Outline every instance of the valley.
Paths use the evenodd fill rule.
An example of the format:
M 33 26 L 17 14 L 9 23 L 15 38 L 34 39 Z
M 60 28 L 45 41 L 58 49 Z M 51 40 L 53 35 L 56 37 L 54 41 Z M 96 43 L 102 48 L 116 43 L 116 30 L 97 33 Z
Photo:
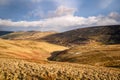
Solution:
M 46 32 L 34 31 L 22 32 L 24 31 L 18 32 L 12 32 L 5 34 L 1 33 L 0 40 L 0 80 L 119 80 L 120 78 L 120 25 L 112 25 L 108 26 L 102 26 L 83 28 L 78 29 L 65 32 L 58 33 L 53 31 L 53 32 L 50 31 Z

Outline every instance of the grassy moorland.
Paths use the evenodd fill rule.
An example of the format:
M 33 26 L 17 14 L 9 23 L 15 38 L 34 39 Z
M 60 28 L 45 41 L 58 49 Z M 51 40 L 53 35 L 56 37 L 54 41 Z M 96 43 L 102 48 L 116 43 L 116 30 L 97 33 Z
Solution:
M 24 60 L 14 59 L 10 59 L 0 58 L 0 80 L 119 80 L 120 78 L 120 72 L 119 70 L 101 67 L 96 67 L 88 65 L 75 64 L 67 63 L 61 63 L 55 62 L 55 63 L 53 62 L 45 64 L 44 63 L 38 64 L 39 63 L 29 62 Z
M 55 32 L 48 32 L 30 31 L 26 32 L 20 31 L 22 32 L 16 32 L 1 36 L 0 43 L 0 80 L 120 80 L 120 36 L 119 38 L 120 32 L 120 25 L 115 25 L 117 26 L 111 25 L 113 26 L 107 26 L 95 27 L 78 29 L 60 33 L 55 34 Z M 68 46 L 69 48 L 63 46 L 55 45 L 56 44 L 58 44 Z M 48 43 L 44 41 L 52 42 Z M 8 39 L 9 40 L 4 40 L 4 39 Z M 49 61 L 49 60 L 53 60 L 54 61 Z M 51 44 L 51 43 L 55 43 L 55 44 Z M 114 44 L 112 45 L 109 44 Z
M 85 45 L 81 46 L 77 46 L 66 50 L 65 51 L 57 52 L 52 53 L 52 56 L 48 59 L 52 60 L 64 62 L 70 62 L 74 63 L 87 64 L 96 66 L 100 66 L 113 67 L 120 68 L 120 47 L 119 43 L 118 45 L 104 45 L 97 43 L 93 42 L 90 44 Z
M 65 47 L 51 44 L 44 42 L 29 41 L 23 40 L 6 40 L 0 39 L 0 76 L 0 80 L 104 80 L 102 79 L 109 80 L 119 80 L 120 78 L 120 70 L 116 68 L 113 68 L 101 67 L 100 64 L 95 66 L 92 66 L 87 64 L 83 65 L 83 64 L 70 63 L 64 62 L 48 61 L 47 58 L 50 57 L 50 53 L 52 53 L 58 51 L 65 50 L 69 51 L 70 50 L 76 52 L 72 55 L 71 53 L 71 57 L 75 57 L 74 55 L 75 55 L 79 55 L 75 53 L 78 51 L 78 50 L 84 52 L 85 56 L 87 51 L 91 52 L 89 53 L 89 54 L 93 54 L 95 53 L 90 53 L 93 52 L 96 49 L 96 51 L 100 49 L 102 50 L 100 51 L 108 49 L 107 51 L 109 51 L 109 49 L 112 51 L 119 51 L 119 45 L 116 45 L 116 47 L 110 46 L 108 47 L 104 46 L 104 48 L 97 48 L 90 48 L 90 46 L 86 47 L 81 46 L 69 49 Z M 94 57 L 91 57 L 95 59 L 87 62 L 91 63 L 99 61 Z M 64 54 L 60 53 L 67 59 L 70 57 L 69 53 L 68 56 L 64 56 L 66 53 Z M 81 57 L 84 63 L 85 61 L 85 60 L 81 55 Z M 116 63 L 117 65 L 116 61 L 113 61 L 114 65 Z M 89 58 L 92 59 L 88 56 L 86 56 L 89 60 Z M 108 62 L 107 64 L 111 65 L 112 64 Z M 57 59 L 60 56 L 56 56 Z M 116 55 L 117 54 L 113 54 L 112 56 Z M 73 59 L 77 61 L 75 58 L 73 58 Z M 100 58 L 103 59 L 104 57 L 102 57 Z M 114 48 L 114 50 L 111 49 Z M 101 63 L 102 65 L 103 65 L 103 63 Z M 105 55 L 105 59 L 106 57 Z M 104 62 L 104 66 L 105 64 Z
M 4 35 L 0 36 L 0 38 L 6 39 L 10 39 L 21 40 L 34 40 L 42 38 L 46 36 L 47 36 L 57 33 L 54 31 L 48 31 L 44 32 L 38 31 L 20 31 L 18 32 L 14 32 Z M 4 31 L 0 33 L 5 33 L 5 31 Z
M 109 25 L 107 26 L 98 26 L 94 27 L 80 28 L 64 32 L 56 34 L 50 35 L 47 36 L 43 38 L 45 40 L 49 42 L 61 45 L 68 46 L 68 47 L 76 45 L 87 44 L 92 40 L 97 41 L 95 42 L 99 42 L 105 44 L 120 44 L 120 25 Z
M 0 57 L 14 58 L 29 59 L 38 60 L 36 59 L 41 60 L 46 60 L 47 58 L 48 57 L 49 57 L 51 52 L 64 50 L 68 48 L 65 47 L 56 45 L 47 43 L 48 42 L 39 42 L 35 41 L 21 40 L 13 40 L 15 41 L 11 40 L 6 40 L 0 39 Z

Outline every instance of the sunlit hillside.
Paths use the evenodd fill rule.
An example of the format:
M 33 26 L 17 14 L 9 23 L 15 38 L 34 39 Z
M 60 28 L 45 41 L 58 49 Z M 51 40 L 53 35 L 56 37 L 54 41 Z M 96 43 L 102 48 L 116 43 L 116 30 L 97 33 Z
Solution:
M 55 45 L 45 42 L 30 41 L 28 40 L 6 40 L 0 39 L 0 57 L 5 57 L 9 58 L 7 57 L 12 58 L 10 57 L 15 58 L 30 59 L 36 59 L 40 60 L 47 59 L 47 57 L 49 57 L 51 52 L 65 50 L 63 49 L 67 49 L 66 47 Z
M 0 80 L 120 80 L 120 0 L 0 0 Z
M 4 39 L 0 39 L 0 80 L 119 80 L 120 78 L 120 49 L 119 38 L 120 40 L 119 33 L 119 29 L 114 28 L 113 26 L 109 27 L 103 27 L 105 26 L 97 28 L 98 27 L 86 28 L 85 28 L 69 31 L 61 33 L 56 33 L 56 34 L 49 32 L 30 31 L 22 32 L 16 32 L 1 36 L 1 38 L 5 38 Z M 119 28 L 119 25 L 115 27 Z M 61 45 L 65 45 L 66 46 L 59 46 Z M 111 43 L 109 44 L 104 44 L 106 43 Z M 102 32 L 100 31 L 103 30 Z M 64 47 L 67 46 L 69 47 Z
M 7 39 L 21 40 L 34 40 L 42 38 L 53 34 L 58 33 L 54 31 L 48 31 L 44 32 L 38 31 L 17 31 L 19 32 L 15 32 L 8 34 L 0 36 L 0 38 Z M 4 31 L 1 33 L 6 33 Z

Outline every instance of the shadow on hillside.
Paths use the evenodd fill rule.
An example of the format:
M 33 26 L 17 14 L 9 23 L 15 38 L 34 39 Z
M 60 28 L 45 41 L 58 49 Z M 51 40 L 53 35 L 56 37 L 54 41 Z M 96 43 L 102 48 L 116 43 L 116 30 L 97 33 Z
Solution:
M 13 33 L 13 31 L 0 31 L 0 36 L 6 35 L 10 33 Z
M 87 42 L 89 42 L 89 40 L 94 40 L 101 43 L 106 44 L 120 44 L 120 35 L 119 37 L 120 33 L 120 25 L 106 25 L 102 26 L 96 26 L 81 28 L 76 29 L 60 33 L 58 33 L 46 36 L 42 38 L 41 39 L 46 41 L 50 43 L 61 45 L 68 46 L 70 44 L 74 45 L 75 44 L 83 44 Z
M 50 57 L 46 58 L 50 61 L 57 61 L 55 59 L 59 54 L 59 53 L 63 51 L 55 51 L 53 52 L 52 52 Z
M 66 61 L 61 58 L 60 56 L 65 54 L 67 50 L 63 50 L 65 51 L 56 51 L 52 52 L 50 57 L 46 58 L 50 61 L 54 61 L 61 62 L 68 62 L 73 63 L 83 64 L 86 65 L 84 64 L 95 66 L 99 67 L 98 66 L 109 68 L 120 69 L 120 62 L 118 60 L 118 63 L 116 59 L 115 62 L 112 60 L 109 62 L 111 63 L 107 62 L 106 64 L 104 60 L 103 63 L 100 65 L 95 65 L 95 63 L 93 64 L 86 63 L 78 62 L 73 61 L 73 62 L 72 61 L 72 58 L 69 58 L 69 61 L 66 60 Z M 96 61 L 96 63 L 102 62 L 100 61 Z M 76 60 L 75 57 L 74 60 Z M 66 59 L 67 59 L 67 58 L 66 57 Z M 84 59 L 83 60 L 84 62 Z M 87 59 L 86 58 L 86 60 L 87 60 Z

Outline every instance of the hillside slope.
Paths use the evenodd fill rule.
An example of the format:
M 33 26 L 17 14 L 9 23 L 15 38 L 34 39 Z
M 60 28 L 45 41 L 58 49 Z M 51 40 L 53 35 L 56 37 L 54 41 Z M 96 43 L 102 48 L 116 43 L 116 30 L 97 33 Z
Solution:
M 45 37 L 46 36 L 47 36 L 57 33 L 54 31 L 48 31 L 44 32 L 38 31 L 18 31 L 20 32 L 15 32 L 1 36 L 0 37 L 0 38 L 7 39 L 21 40 L 34 40 Z
M 43 39 L 47 41 L 52 43 L 59 44 L 67 46 L 74 45 L 86 44 L 90 42 L 91 40 L 94 41 L 99 42 L 105 44 L 119 44 L 120 42 L 120 25 L 111 25 L 109 26 L 100 26 L 94 27 L 82 28 L 78 29 L 65 32 L 52 35 L 48 36 L 47 36 L 44 38 Z
M 71 46 L 84 44 L 88 44 L 92 41 L 101 42 L 99 43 L 106 44 L 120 44 L 120 25 L 111 25 L 107 26 L 98 26 L 94 27 L 82 28 L 77 29 L 61 33 L 57 33 L 53 31 L 44 32 L 36 31 L 30 31 L 22 32 L 24 31 L 18 32 L 16 32 L 1 36 L 0 37 L 0 38 L 7 39 L 22 40 L 38 40 L 42 41 L 41 40 L 56 44 L 67 46 Z
M 9 58 L 13 58 L 28 59 L 43 60 L 47 60 L 47 57 L 49 57 L 51 52 L 62 50 L 64 50 L 67 48 L 65 47 L 56 45 L 50 44 L 46 42 L 28 41 L 30 40 L 6 40 L 0 39 L 0 57 Z
M 6 35 L 12 33 L 12 31 L 0 31 L 0 36 Z
M 51 54 L 53 55 L 48 59 L 51 60 L 65 62 L 70 62 L 74 63 L 87 64 L 97 66 L 104 66 L 109 67 L 120 68 L 120 45 L 92 45 L 94 44 L 91 45 L 77 46 L 64 51 L 59 52 L 55 52 Z

